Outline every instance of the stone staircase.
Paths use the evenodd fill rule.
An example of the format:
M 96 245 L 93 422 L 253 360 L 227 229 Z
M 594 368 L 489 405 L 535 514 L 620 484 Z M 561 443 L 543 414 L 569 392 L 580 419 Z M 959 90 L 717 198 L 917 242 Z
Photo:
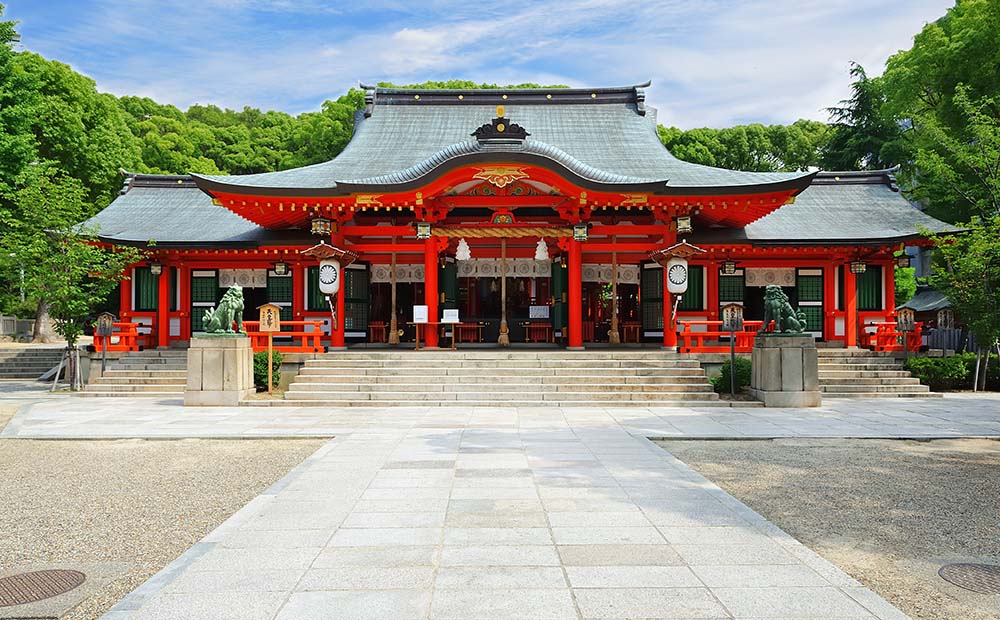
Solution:
M 100 359 L 94 360 L 91 382 L 78 395 L 84 397 L 182 397 L 186 386 L 187 351 L 163 349 L 127 353 L 117 361 L 109 362 L 105 375 L 100 377 Z
M 698 361 L 667 352 L 467 351 L 394 351 L 390 352 L 353 352 L 329 354 L 306 362 L 286 392 L 284 401 L 275 401 L 274 405 L 295 406 L 532 406 L 546 405 L 579 406 L 607 405 L 614 406 L 728 406 L 712 389 Z
M 941 397 L 942 394 L 932 392 L 902 367 L 902 362 L 889 353 L 881 353 L 865 350 L 835 349 L 818 349 L 818 376 L 823 398 L 881 398 L 904 397 Z
M 37 379 L 44 374 L 59 364 L 64 351 L 63 347 L 7 347 L 0 349 L 0 379 Z

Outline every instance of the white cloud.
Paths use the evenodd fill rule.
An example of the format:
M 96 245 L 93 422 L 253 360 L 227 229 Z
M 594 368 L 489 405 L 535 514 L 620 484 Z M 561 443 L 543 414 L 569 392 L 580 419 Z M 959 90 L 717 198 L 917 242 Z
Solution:
M 826 120 L 824 109 L 849 95 L 848 63 L 855 59 L 876 75 L 889 54 L 908 46 L 923 24 L 945 13 L 949 0 L 882 0 L 878 5 L 850 0 L 664 0 L 641 3 L 622 0 L 511 1 L 504 3 L 475 3 L 456 0 L 430 0 L 421 4 L 389 0 L 364 3 L 328 2 L 317 0 L 204 0 L 178 5 L 154 0 L 102 0 L 71 26 L 37 30 L 25 23 L 25 44 L 95 77 L 100 86 L 119 94 L 142 94 L 183 107 L 198 101 L 239 108 L 246 105 L 297 112 L 317 108 L 322 100 L 340 94 L 359 80 L 407 82 L 454 78 L 493 82 L 566 83 L 572 85 L 620 85 L 654 79 L 648 101 L 660 109 L 660 121 L 684 126 L 724 126 L 749 121 L 789 123 L 800 117 Z M 17 0 L 7 13 L 16 19 Z

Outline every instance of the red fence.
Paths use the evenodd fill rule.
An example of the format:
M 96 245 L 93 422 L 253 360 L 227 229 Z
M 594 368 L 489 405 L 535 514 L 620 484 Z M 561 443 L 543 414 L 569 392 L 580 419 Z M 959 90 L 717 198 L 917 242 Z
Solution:
M 874 322 L 869 325 L 875 326 L 876 330 L 874 334 L 868 334 L 866 345 L 879 352 L 892 351 L 903 351 L 904 334 L 906 339 L 906 350 L 913 352 L 919 351 L 922 344 L 922 322 L 916 322 L 913 331 L 907 332 L 900 332 L 896 330 L 897 322 Z
M 274 343 L 273 349 L 286 353 L 322 353 L 325 349 L 321 342 L 324 335 L 322 329 L 323 321 L 282 321 L 280 326 L 297 328 L 289 331 L 272 332 L 274 338 L 290 338 L 294 341 L 290 343 L 283 340 Z M 268 333 L 259 331 L 259 321 L 244 321 L 244 328 L 251 341 L 254 351 L 267 351 Z M 307 327 L 312 327 L 311 331 L 306 330 Z
M 721 330 L 723 322 L 718 320 L 710 321 L 677 321 L 683 327 L 679 334 L 680 351 L 686 353 L 709 353 L 730 352 L 730 346 L 728 342 L 722 344 L 721 337 L 730 337 L 730 332 Z M 763 323 L 762 321 L 744 321 L 743 330 L 734 333 L 736 352 L 747 353 L 752 350 L 755 338 Z M 704 328 L 704 330 L 694 331 L 695 326 Z

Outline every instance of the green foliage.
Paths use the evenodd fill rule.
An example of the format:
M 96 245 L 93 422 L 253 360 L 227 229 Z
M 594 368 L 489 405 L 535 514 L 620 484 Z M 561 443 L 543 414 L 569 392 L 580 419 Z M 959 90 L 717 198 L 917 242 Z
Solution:
M 923 383 L 935 391 L 971 389 L 975 374 L 976 354 L 968 352 L 949 357 L 934 358 L 928 357 L 912 358 L 907 361 L 904 367 Z M 986 390 L 1000 390 L 1000 358 L 994 353 L 990 358 L 986 381 Z
M 253 362 L 254 382 L 257 392 L 263 392 L 267 391 L 268 380 L 267 373 L 267 351 L 255 352 Z M 282 355 L 280 351 L 272 351 L 272 385 L 277 386 L 279 382 L 281 373 Z
M 852 85 L 852 98 L 840 102 L 840 106 L 828 109 L 833 123 L 828 142 L 822 150 L 822 168 L 829 170 L 885 169 L 895 165 L 897 155 L 894 143 L 899 137 L 901 131 L 897 122 L 886 114 L 884 107 L 886 97 L 881 80 L 869 78 L 861 65 L 852 62 L 850 73 L 855 80 Z
M 903 165 L 902 181 L 912 187 L 912 195 L 928 205 L 929 213 L 951 222 L 965 222 L 975 215 L 986 217 L 1000 212 L 997 158 L 1000 141 L 998 129 L 1000 84 L 1000 47 L 997 43 L 997 33 L 1000 29 L 1000 4 L 994 0 L 961 0 L 941 19 L 928 25 L 915 37 L 912 49 L 900 52 L 889 59 L 882 79 L 886 95 L 885 112 L 906 128 L 897 142 Z
M 915 275 L 916 270 L 912 267 L 902 268 L 898 266 L 894 268 L 895 293 L 894 300 L 895 306 L 901 305 L 909 301 L 916 294 L 917 288 L 917 283 Z
M 88 201 L 86 188 L 78 179 L 61 174 L 55 166 L 34 166 L 19 179 L 20 187 L 9 204 L 0 206 L 0 223 L 7 232 L 0 240 L 0 249 L 25 269 L 25 288 L 47 304 L 57 332 L 64 337 L 70 346 L 74 346 L 82 333 L 85 321 L 115 288 L 123 276 L 124 269 L 141 258 L 141 253 L 133 248 L 108 249 L 95 242 L 93 232 L 79 229 L 76 224 Z
M 677 158 L 693 163 L 746 171 L 791 171 L 804 170 L 819 163 L 822 150 L 828 138 L 828 126 L 816 121 L 800 120 L 789 126 L 753 124 L 722 129 L 699 128 L 685 131 L 672 127 L 658 126 L 657 130 L 661 141 Z
M 924 384 L 936 391 L 959 389 L 966 387 L 970 380 L 969 366 L 966 360 L 967 355 L 956 355 L 948 357 L 917 357 L 908 359 L 904 367 L 908 370 Z M 973 363 L 976 356 L 972 355 Z
M 975 336 L 977 342 L 987 346 L 1000 340 L 1000 215 L 986 220 L 977 220 L 970 223 L 966 233 L 950 237 L 933 237 L 936 243 L 938 265 L 931 277 L 931 285 L 949 298 L 957 316 Z
M 745 387 L 750 385 L 752 377 L 752 362 L 748 359 L 744 357 L 736 357 L 735 361 L 736 377 L 736 388 L 738 393 Z M 728 360 L 722 365 L 721 374 L 710 379 L 713 389 L 719 393 L 729 393 L 731 386 L 732 366 Z

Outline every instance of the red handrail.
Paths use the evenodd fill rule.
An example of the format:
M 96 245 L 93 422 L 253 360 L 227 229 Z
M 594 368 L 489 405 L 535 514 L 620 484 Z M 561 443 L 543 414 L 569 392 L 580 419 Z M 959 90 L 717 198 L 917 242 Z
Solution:
M 290 337 L 294 340 L 298 340 L 298 344 L 277 343 L 273 344 L 273 349 L 285 353 L 316 353 L 325 351 L 321 341 L 324 334 L 322 330 L 323 321 L 281 321 L 282 327 L 303 328 L 289 331 L 272 332 L 274 337 L 286 338 Z M 255 352 L 267 350 L 268 337 L 267 332 L 259 332 L 259 321 L 243 321 L 244 329 L 251 340 L 252 347 Z M 312 327 L 312 331 L 306 331 L 305 327 Z
M 873 322 L 868 325 L 875 326 L 876 330 L 874 334 L 869 335 L 868 343 L 876 352 L 897 351 L 903 351 L 903 338 L 905 333 L 907 350 L 913 352 L 919 351 L 922 344 L 922 332 L 923 322 L 915 322 L 913 331 L 907 332 L 897 332 L 897 322 Z
M 718 320 L 710 321 L 679 321 L 677 323 L 683 327 L 679 334 L 680 351 L 687 353 L 726 353 L 730 351 L 730 344 L 720 342 L 721 337 L 730 335 L 730 332 L 721 330 L 723 322 Z M 743 330 L 734 333 L 736 352 L 747 353 L 752 350 L 757 333 L 763 325 L 763 321 L 744 321 Z M 707 328 L 703 331 L 693 331 L 694 325 Z M 719 344 L 706 344 L 706 341 L 711 342 Z
M 112 332 L 111 336 L 103 337 L 95 334 L 93 343 L 96 352 L 102 352 L 105 348 L 105 342 L 107 345 L 106 350 L 119 352 L 138 351 L 140 346 L 139 343 L 140 334 L 137 332 L 140 325 L 127 322 L 116 322 L 112 324 Z M 113 340 L 117 337 L 117 341 Z

